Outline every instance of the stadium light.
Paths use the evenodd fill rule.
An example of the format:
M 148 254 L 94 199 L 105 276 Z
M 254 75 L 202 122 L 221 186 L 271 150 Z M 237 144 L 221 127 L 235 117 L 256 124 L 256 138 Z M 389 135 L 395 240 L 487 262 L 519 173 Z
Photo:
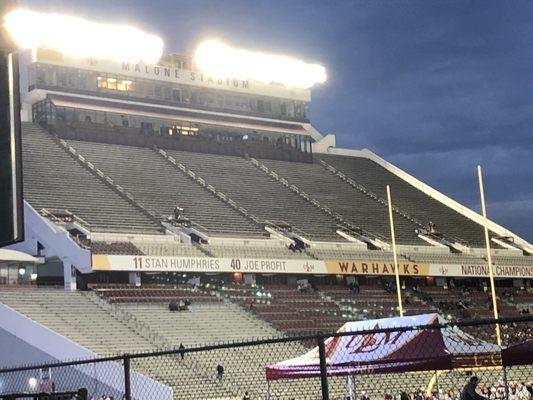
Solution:
M 149 63 L 156 63 L 162 55 L 163 49 L 163 43 L 162 39 L 154 35 L 146 33 L 132 26 L 98 23 L 72 16 L 31 11 L 26 9 L 16 9 L 6 15 L 4 25 L 18 47 L 28 49 L 33 49 L 41 47 L 52 49 L 76 58 L 93 57 L 135 63 L 142 61 Z
M 325 68 L 317 64 L 310 64 L 286 56 L 269 54 L 234 48 L 217 40 L 210 40 L 200 43 L 195 52 L 195 64 L 203 73 L 214 78 L 249 79 L 269 84 L 276 83 L 298 88 L 311 88 L 314 84 L 326 82 L 327 77 Z

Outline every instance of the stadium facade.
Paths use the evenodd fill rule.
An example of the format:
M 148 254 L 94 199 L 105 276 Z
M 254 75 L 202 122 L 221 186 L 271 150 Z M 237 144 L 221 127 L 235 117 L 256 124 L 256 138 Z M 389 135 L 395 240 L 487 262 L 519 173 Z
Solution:
M 481 216 L 426 185 L 370 151 L 336 148 L 334 135 L 322 135 L 310 124 L 310 90 L 236 79 L 213 79 L 197 70 L 191 57 L 169 54 L 157 65 L 134 64 L 92 59 L 73 59 L 53 51 L 40 49 L 27 53 L 21 71 L 25 190 L 28 237 L 25 243 L 14 247 L 39 258 L 40 265 L 28 267 L 23 275 L 18 265 L 1 267 L 4 284 L 33 280 L 58 283 L 62 276 L 67 287 L 98 281 L 124 280 L 141 284 L 141 273 L 239 274 L 234 278 L 254 282 L 256 274 L 353 275 L 377 276 L 395 274 L 391 254 L 385 185 L 392 186 L 402 276 L 477 277 L 489 276 L 485 259 Z M 489 222 L 497 278 L 533 278 L 532 245 L 495 222 Z
M 214 79 L 199 72 L 189 56 L 166 55 L 158 65 L 121 63 L 92 59 L 73 59 L 50 51 L 36 50 L 21 56 L 25 241 L 0 252 L 0 366 L 152 351 L 185 345 L 189 348 L 203 344 L 247 340 L 251 338 L 330 333 L 352 320 L 376 321 L 399 314 L 394 287 L 395 264 L 392 255 L 386 185 L 392 189 L 398 260 L 406 316 L 439 313 L 463 319 L 492 317 L 487 291 L 488 269 L 481 216 L 435 190 L 370 151 L 336 148 L 334 135 L 321 135 L 310 121 L 311 90 L 245 80 Z M 306 353 L 310 344 L 296 340 L 240 349 L 230 347 L 179 355 L 130 359 L 133 399 L 217 399 L 264 398 L 266 367 Z M 500 315 L 514 316 L 533 305 L 533 248 L 529 242 L 489 220 L 490 236 Z M 92 398 L 123 398 L 125 367 L 108 360 L 99 364 L 0 373 L 0 394 L 39 389 L 53 378 L 57 390 L 70 391 L 86 385 Z M 382 389 L 399 390 L 433 381 L 432 371 L 395 379 L 385 375 L 358 383 L 373 399 L 383 398 Z M 267 383 L 273 398 L 321 399 L 319 380 Z M 524 324 L 504 331 L 506 339 L 530 340 L 532 329 Z M 513 380 L 529 379 L 530 365 L 509 372 Z M 472 334 L 493 343 L 492 329 L 474 329 Z M 346 390 L 345 380 L 330 381 L 330 389 L 338 394 Z M 213 376 L 215 366 L 223 364 L 226 371 L 224 379 Z M 449 381 L 463 379 L 463 369 Z M 490 369 L 491 379 L 500 376 Z

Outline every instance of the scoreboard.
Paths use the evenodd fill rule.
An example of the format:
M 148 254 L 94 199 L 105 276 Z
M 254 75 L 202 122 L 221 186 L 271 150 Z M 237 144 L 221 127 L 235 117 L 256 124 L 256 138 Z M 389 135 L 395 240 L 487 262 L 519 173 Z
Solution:
M 18 242 L 24 239 L 22 183 L 22 167 L 20 134 L 21 130 L 20 117 L 20 103 L 18 57 L 15 48 L 10 44 L 5 31 L 1 30 L 0 35 L 0 247 Z M 4 15 L 11 2 L 9 1 L 0 6 L 0 17 Z

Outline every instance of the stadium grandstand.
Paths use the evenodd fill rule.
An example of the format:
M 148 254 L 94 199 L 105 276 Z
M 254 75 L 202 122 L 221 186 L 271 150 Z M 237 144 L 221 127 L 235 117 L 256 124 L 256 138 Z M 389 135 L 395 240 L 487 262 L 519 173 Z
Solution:
M 366 149 L 336 148 L 334 135 L 323 135 L 314 128 L 309 114 L 311 90 L 242 79 L 215 79 L 200 72 L 192 57 L 168 53 L 155 65 L 69 57 L 53 50 L 39 48 L 21 58 L 23 175 L 26 241 L 0 251 L 0 314 L 15 325 L 0 326 L 2 338 L 17 336 L 21 331 L 9 326 L 31 326 L 20 338 L 27 344 L 19 358 L 5 357 L 0 367 L 88 356 L 108 356 L 240 341 L 270 337 L 304 336 L 335 332 L 347 322 L 379 319 L 398 316 L 398 301 L 386 186 L 390 185 L 403 307 L 406 316 L 437 313 L 454 322 L 493 317 L 482 216 L 453 200 Z M 166 356 L 166 365 L 144 357 L 131 365 L 134 371 L 171 389 L 175 399 L 207 398 L 212 399 L 265 398 L 264 367 L 305 353 L 316 343 L 300 340 L 279 345 L 259 346 L 245 354 L 231 348 L 177 357 Z M 489 235 L 500 317 L 520 317 L 533 307 L 533 245 L 505 228 L 489 220 Z M 318 399 L 320 380 L 272 388 L 272 398 Z M 59 355 L 39 338 L 52 333 L 77 350 Z M 226 377 L 213 384 L 216 363 L 223 363 Z M 233 374 L 243 362 L 243 356 L 251 366 L 245 377 Z M 411 377 L 419 388 L 433 376 L 420 374 Z M 372 400 L 380 395 L 368 380 L 365 387 Z M 480 337 L 494 342 L 493 333 L 485 331 Z M 531 327 L 519 332 L 530 339 Z M 27 350 L 28 345 L 48 357 Z M 197 397 L 209 385 L 210 393 Z M 506 335 L 518 334 L 508 328 Z

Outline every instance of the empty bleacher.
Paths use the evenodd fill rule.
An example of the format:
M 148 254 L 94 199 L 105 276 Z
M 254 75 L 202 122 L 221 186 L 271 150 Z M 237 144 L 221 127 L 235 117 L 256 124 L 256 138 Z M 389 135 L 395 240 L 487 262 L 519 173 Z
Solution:
M 161 229 L 158 223 L 142 213 L 130 203 L 80 165 L 55 143 L 52 137 L 37 125 L 24 123 L 22 137 L 24 165 L 24 192 L 26 200 L 36 209 L 66 209 L 88 223 L 92 231 L 111 232 L 128 232 L 159 233 Z
M 166 241 L 133 241 L 133 244 L 146 255 L 168 256 L 183 257 L 205 257 L 208 256 L 196 246 L 192 244 L 183 243 Z
M 35 289 L 3 288 L 0 292 L 0 301 L 30 318 L 100 355 L 106 355 L 153 350 L 155 346 L 139 333 L 134 331 L 116 319 L 90 299 L 87 294 L 80 292 L 72 292 L 59 289 Z
M 184 209 L 184 215 L 198 225 L 200 229 L 212 234 L 261 236 L 264 232 L 261 228 L 213 196 L 207 191 L 175 169 L 151 149 L 138 147 L 91 142 L 69 141 L 68 143 L 88 160 L 128 191 L 139 201 L 162 218 L 173 214 L 174 208 L 178 205 Z
M 492 255 L 492 262 L 498 265 L 519 266 L 533 266 L 533 256 L 513 255 Z
M 285 222 L 309 237 L 318 240 L 338 238 L 335 232 L 337 221 L 321 211 L 296 194 L 275 183 L 262 172 L 258 170 L 243 158 L 236 157 L 174 151 L 170 150 L 168 154 L 206 180 L 206 182 L 233 199 L 239 206 L 243 207 L 260 219 L 266 221 Z
M 356 182 L 379 196 L 386 198 L 386 185 L 390 185 L 395 206 L 421 221 L 425 223 L 432 221 L 436 226 L 437 230 L 451 237 L 463 239 L 471 246 L 483 247 L 484 239 L 482 226 L 478 224 L 427 195 L 370 159 L 365 158 L 316 154 L 314 159 L 323 160 L 337 169 Z
M 304 252 L 293 251 L 289 250 L 288 247 L 282 244 L 274 243 L 259 244 L 254 242 L 250 244 L 210 244 L 202 246 L 214 256 L 224 258 L 243 258 L 266 259 L 273 259 L 277 258 L 282 259 L 302 259 L 311 258 Z
M 440 264 L 438 263 L 448 264 L 465 264 L 465 263 L 477 265 L 481 265 L 486 264 L 486 261 L 480 256 L 466 254 L 462 253 L 438 252 L 409 252 L 407 255 L 408 258 L 416 262 L 425 263 L 433 263 Z
M 114 254 L 119 255 L 123 254 L 128 255 L 141 255 L 145 254 L 141 249 L 130 242 L 114 242 L 96 241 L 92 241 L 90 246 L 92 254 Z
M 260 160 L 260 162 L 279 175 L 305 192 L 312 198 L 316 199 L 322 206 L 327 206 L 333 211 L 343 216 L 345 220 L 365 230 L 389 241 L 390 237 L 390 231 L 388 209 L 386 205 L 373 198 L 353 189 L 317 163 L 303 163 L 269 160 Z M 395 219 L 395 226 L 397 239 L 399 243 L 423 245 L 428 244 L 420 240 L 414 230 L 418 227 L 414 223 L 396 214 Z
M 190 285 L 168 286 L 170 285 L 145 285 L 141 287 L 136 287 L 132 285 L 112 285 L 114 284 L 104 285 L 100 284 L 98 285 L 92 285 L 93 289 L 109 303 L 165 303 L 167 306 L 169 302 L 183 300 L 189 300 L 195 303 L 211 303 L 220 301 L 220 299 L 214 296 L 209 292 Z
M 61 289 L 4 289 L 0 290 L 0 301 L 50 329 L 100 355 L 106 355 L 155 351 L 160 346 L 171 347 L 171 343 L 162 343 L 157 341 L 150 327 L 108 304 L 104 303 L 92 292 L 67 292 Z M 193 356 L 182 360 L 175 356 L 160 358 L 142 358 L 132 361 L 131 366 L 134 371 L 146 374 L 173 388 L 175 399 L 187 400 L 195 397 L 205 385 L 209 385 L 210 392 L 222 398 L 229 398 L 239 393 L 227 385 L 217 385 L 210 367 L 198 365 Z M 118 313 L 130 322 L 120 321 L 113 313 Z
M 309 254 L 310 254 L 318 259 L 331 260 L 349 260 L 376 261 L 393 262 L 393 253 L 389 251 L 377 250 L 366 250 L 348 249 L 344 247 L 338 249 L 319 247 L 312 247 L 308 249 Z M 401 261 L 406 259 L 399 254 L 397 258 Z
M 174 347 L 183 344 L 186 348 L 222 342 L 244 341 L 253 339 L 279 336 L 281 333 L 268 324 L 233 304 L 224 302 L 208 303 L 197 303 L 194 299 L 189 311 L 171 312 L 166 304 L 152 304 L 144 302 L 120 304 L 120 308 L 144 325 L 149 326 L 152 331 Z M 197 396 L 202 392 L 202 388 L 193 384 L 199 377 L 207 377 L 206 384 L 210 390 L 214 382 L 215 367 L 219 364 L 224 365 L 225 377 L 219 386 L 234 396 L 242 396 L 246 389 L 254 399 L 264 396 L 263 378 L 266 366 L 304 353 L 306 349 L 299 343 L 294 343 L 214 350 L 207 352 L 185 354 L 183 361 L 189 364 L 196 375 L 195 379 L 182 375 L 176 375 L 176 379 L 194 387 Z M 313 386 L 305 382 L 295 382 L 290 385 L 293 391 L 297 388 L 300 393 L 312 393 Z M 193 382 L 185 382 L 189 378 Z M 243 370 L 243 364 L 248 367 Z M 185 398 L 178 394 L 178 398 Z

